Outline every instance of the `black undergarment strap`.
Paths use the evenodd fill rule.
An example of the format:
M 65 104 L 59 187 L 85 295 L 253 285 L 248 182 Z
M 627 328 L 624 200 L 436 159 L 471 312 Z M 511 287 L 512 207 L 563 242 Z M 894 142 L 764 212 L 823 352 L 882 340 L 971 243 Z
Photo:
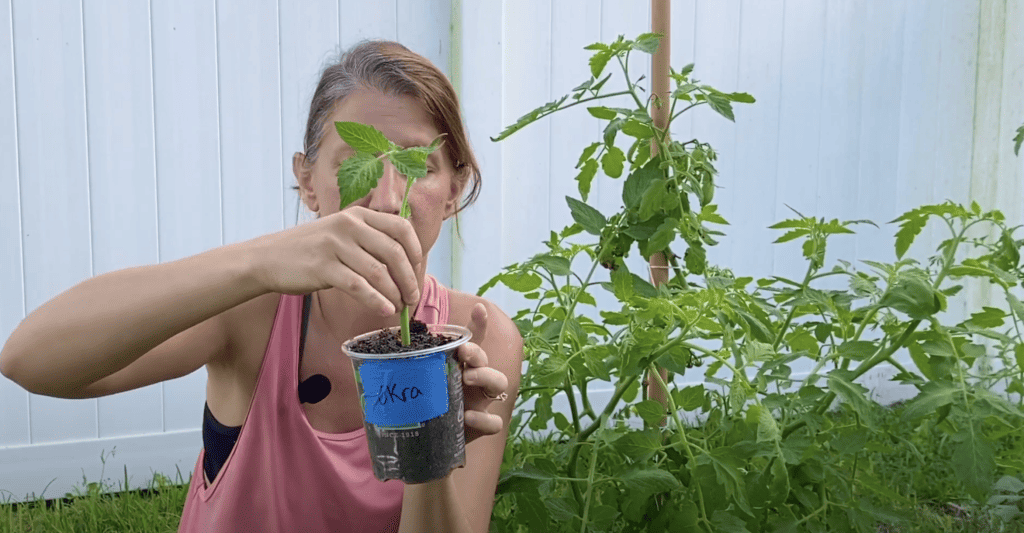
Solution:
M 306 294 L 303 299 L 303 307 L 301 331 L 300 337 L 299 354 L 300 362 L 304 351 L 305 340 L 307 332 L 311 303 L 311 294 Z

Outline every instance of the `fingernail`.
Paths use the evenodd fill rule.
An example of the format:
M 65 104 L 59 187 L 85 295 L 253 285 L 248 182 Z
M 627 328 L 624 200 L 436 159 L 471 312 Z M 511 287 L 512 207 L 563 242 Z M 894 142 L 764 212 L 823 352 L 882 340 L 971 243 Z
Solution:
M 381 312 L 382 316 L 391 316 L 395 314 L 395 308 L 393 304 L 389 302 L 385 302 L 381 308 Z

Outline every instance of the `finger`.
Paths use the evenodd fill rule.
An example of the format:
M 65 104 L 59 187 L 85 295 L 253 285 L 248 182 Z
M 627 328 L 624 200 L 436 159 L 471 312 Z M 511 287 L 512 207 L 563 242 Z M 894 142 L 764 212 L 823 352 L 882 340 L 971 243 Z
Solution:
M 380 242 L 385 245 L 370 252 L 391 266 L 399 266 L 399 270 L 392 272 L 409 305 L 416 305 L 418 298 L 411 298 L 420 290 L 415 274 L 415 269 L 421 265 L 424 259 L 419 239 L 411 223 L 407 220 L 395 215 L 380 213 L 371 210 L 366 213 L 365 222 L 388 239 Z M 409 270 L 404 270 L 407 265 Z
M 466 386 L 480 387 L 488 398 L 495 398 L 508 389 L 508 378 L 501 372 L 495 369 L 487 367 L 481 368 L 471 368 L 463 372 L 463 381 Z
M 392 315 L 404 305 L 401 291 L 392 276 L 387 265 L 366 251 L 356 246 L 344 247 L 338 255 L 341 263 L 349 269 L 355 277 L 361 278 L 374 291 L 389 302 L 392 309 Z M 349 278 L 340 288 L 354 296 L 353 292 L 362 290 L 362 284 L 357 280 Z
M 373 288 L 366 279 L 353 271 L 342 262 L 332 264 L 333 268 L 325 269 L 324 274 L 328 283 L 345 292 L 370 309 L 376 309 L 383 316 L 390 316 L 395 314 L 396 310 L 394 304 L 377 290 Z
M 398 308 L 407 305 L 415 305 L 419 298 L 419 286 L 415 271 L 401 244 L 386 234 L 368 226 L 368 231 L 355 235 L 355 245 L 385 267 L 385 271 L 371 271 L 372 274 L 386 276 L 388 282 L 394 285 L 396 289 L 394 302 Z
M 488 359 L 483 349 L 475 342 L 467 342 L 458 348 L 457 357 L 459 361 L 464 363 L 469 367 L 486 367 L 488 364 Z M 477 340 L 474 335 L 473 341 Z
M 488 313 L 486 307 L 481 303 L 476 303 L 471 312 L 471 319 L 468 328 L 472 335 L 473 342 L 479 345 L 483 344 L 486 337 Z
M 502 429 L 504 425 L 503 419 L 498 415 L 472 410 L 466 410 L 464 414 L 464 421 L 466 426 L 476 430 L 485 435 L 493 435 L 499 433 Z

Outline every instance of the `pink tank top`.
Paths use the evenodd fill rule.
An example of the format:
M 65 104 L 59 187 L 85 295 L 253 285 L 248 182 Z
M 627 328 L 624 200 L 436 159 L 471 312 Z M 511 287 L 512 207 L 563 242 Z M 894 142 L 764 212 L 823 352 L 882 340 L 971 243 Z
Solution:
M 303 296 L 282 294 L 250 408 L 235 445 L 214 482 L 207 487 L 203 467 L 205 450 L 201 451 L 193 472 L 179 527 L 179 533 L 203 533 L 275 531 L 332 532 L 393 532 L 398 530 L 404 484 L 396 480 L 381 482 L 373 476 L 364 428 L 344 433 L 328 433 L 317 430 L 310 425 L 298 397 L 298 356 Z M 449 315 L 448 292 L 432 276 L 426 275 L 421 300 L 413 316 L 427 324 L 446 323 Z

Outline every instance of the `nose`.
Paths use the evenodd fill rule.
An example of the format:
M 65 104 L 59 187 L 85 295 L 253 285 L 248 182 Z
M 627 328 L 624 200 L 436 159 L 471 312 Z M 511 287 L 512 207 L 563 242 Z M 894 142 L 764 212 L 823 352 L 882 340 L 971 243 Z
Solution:
M 399 215 L 406 188 L 406 176 L 397 171 L 389 161 L 385 160 L 383 174 L 375 188 L 371 190 L 369 208 L 378 212 Z

